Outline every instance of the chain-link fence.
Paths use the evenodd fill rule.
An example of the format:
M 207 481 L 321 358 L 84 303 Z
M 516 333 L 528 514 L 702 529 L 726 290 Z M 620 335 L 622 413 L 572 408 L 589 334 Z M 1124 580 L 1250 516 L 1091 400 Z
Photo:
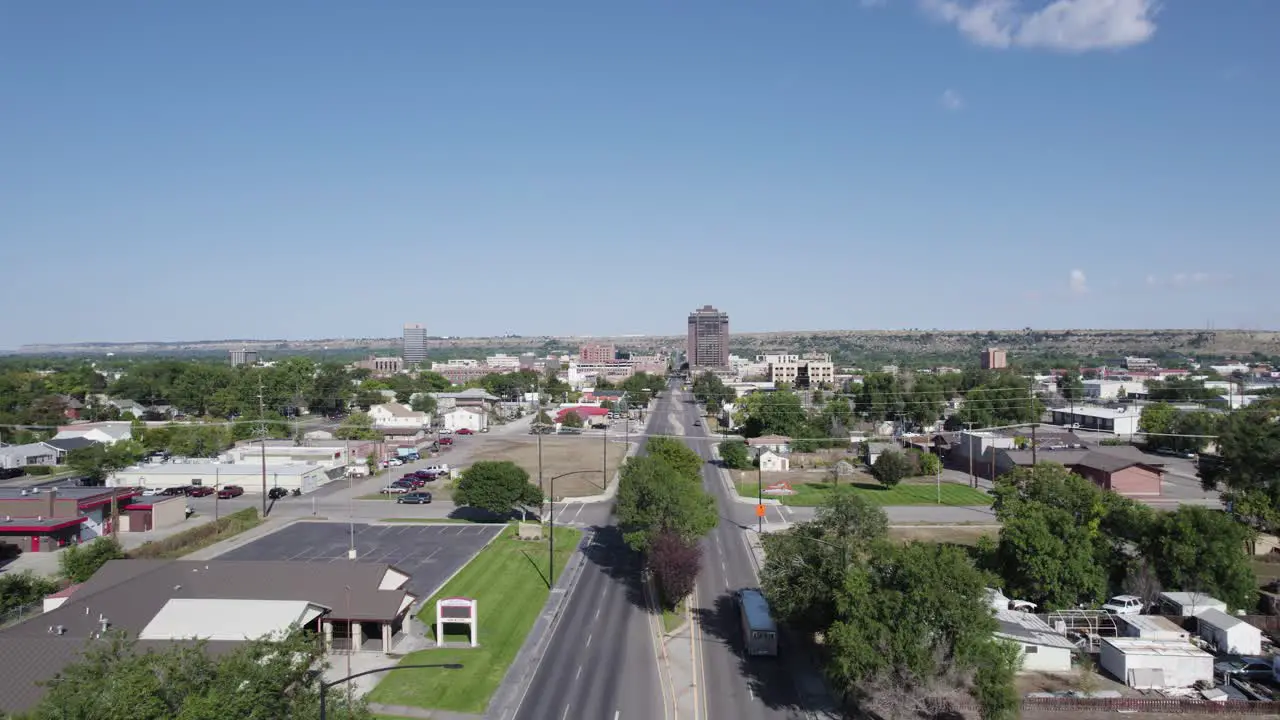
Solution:
M 13 608 L 0 614 L 0 628 L 7 627 L 19 623 L 43 613 L 43 601 Z

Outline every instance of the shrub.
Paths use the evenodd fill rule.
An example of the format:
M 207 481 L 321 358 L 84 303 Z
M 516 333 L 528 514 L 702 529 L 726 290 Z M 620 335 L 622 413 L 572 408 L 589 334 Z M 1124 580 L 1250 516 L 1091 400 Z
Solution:
M 173 559 L 190 553 L 219 541 L 246 531 L 261 524 L 258 508 L 248 508 L 222 517 L 210 523 L 192 528 L 160 540 L 149 542 L 128 553 L 128 557 L 135 559 Z
M 110 560 L 124 558 L 125 554 L 119 542 L 114 537 L 100 537 L 89 543 L 66 548 L 59 560 L 60 572 L 63 577 L 74 583 L 86 582 L 100 568 Z
M 662 602 L 667 609 L 675 608 L 679 602 L 691 594 L 699 571 L 701 557 L 700 548 L 695 544 L 687 542 L 675 533 L 663 532 L 656 536 L 649 549 L 647 559 L 649 568 L 653 572 L 661 597 Z
M 43 476 L 52 474 L 55 468 L 54 466 L 46 465 L 28 465 L 23 468 L 24 474 L 31 476 Z
M 880 482 L 887 487 L 894 487 L 903 479 L 911 475 L 913 464 L 908 457 L 901 452 L 895 451 L 887 451 L 880 454 L 872 468 L 872 475 Z
M 726 440 L 719 444 L 719 453 L 726 467 L 738 470 L 749 469 L 752 465 L 747 446 L 744 442 L 736 440 Z

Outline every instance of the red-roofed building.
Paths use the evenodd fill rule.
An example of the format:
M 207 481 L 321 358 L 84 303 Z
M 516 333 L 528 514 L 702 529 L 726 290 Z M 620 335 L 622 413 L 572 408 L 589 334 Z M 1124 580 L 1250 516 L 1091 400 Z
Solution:
M 587 425 L 591 424 L 591 419 L 607 416 L 609 411 L 604 408 L 596 406 L 576 406 L 562 409 L 556 415 L 554 420 L 558 423 L 562 423 L 567 414 L 571 412 L 578 414 Z
M 48 551 L 111 533 L 113 497 L 116 505 L 116 515 L 140 493 L 133 488 L 68 487 L 43 490 L 12 488 L 0 488 L 0 543 L 16 545 L 22 552 Z

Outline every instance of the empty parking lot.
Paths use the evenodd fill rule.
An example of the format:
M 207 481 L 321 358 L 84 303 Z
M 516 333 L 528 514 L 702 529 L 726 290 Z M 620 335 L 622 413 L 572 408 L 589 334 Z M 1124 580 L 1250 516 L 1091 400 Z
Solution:
M 462 524 L 420 525 L 400 523 L 380 525 L 354 524 L 357 561 L 392 564 L 410 575 L 409 589 L 423 599 L 435 591 L 505 526 Z M 347 562 L 351 538 L 351 526 L 345 523 L 298 522 L 219 557 L 226 560 L 284 560 L 316 563 Z

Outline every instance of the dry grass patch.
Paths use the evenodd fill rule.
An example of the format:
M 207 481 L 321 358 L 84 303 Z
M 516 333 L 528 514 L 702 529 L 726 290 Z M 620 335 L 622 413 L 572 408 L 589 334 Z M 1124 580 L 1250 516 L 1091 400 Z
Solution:
M 566 473 L 583 470 L 595 470 L 596 472 L 571 475 L 557 480 L 555 484 L 556 497 L 579 497 L 599 494 L 616 472 L 626 452 L 623 436 L 610 434 L 607 446 L 602 440 L 601 435 L 584 435 L 570 436 L 542 436 L 542 477 L 546 479 Z M 539 461 L 537 436 L 530 435 L 516 438 L 487 438 L 474 454 L 475 459 L 514 462 L 528 472 L 532 481 L 537 484 Z
M 894 526 L 889 529 L 890 538 L 903 542 L 914 541 L 955 544 L 971 546 L 976 546 L 980 538 L 986 536 L 994 540 L 998 537 L 999 531 L 996 527 L 976 525 L 932 526 Z

